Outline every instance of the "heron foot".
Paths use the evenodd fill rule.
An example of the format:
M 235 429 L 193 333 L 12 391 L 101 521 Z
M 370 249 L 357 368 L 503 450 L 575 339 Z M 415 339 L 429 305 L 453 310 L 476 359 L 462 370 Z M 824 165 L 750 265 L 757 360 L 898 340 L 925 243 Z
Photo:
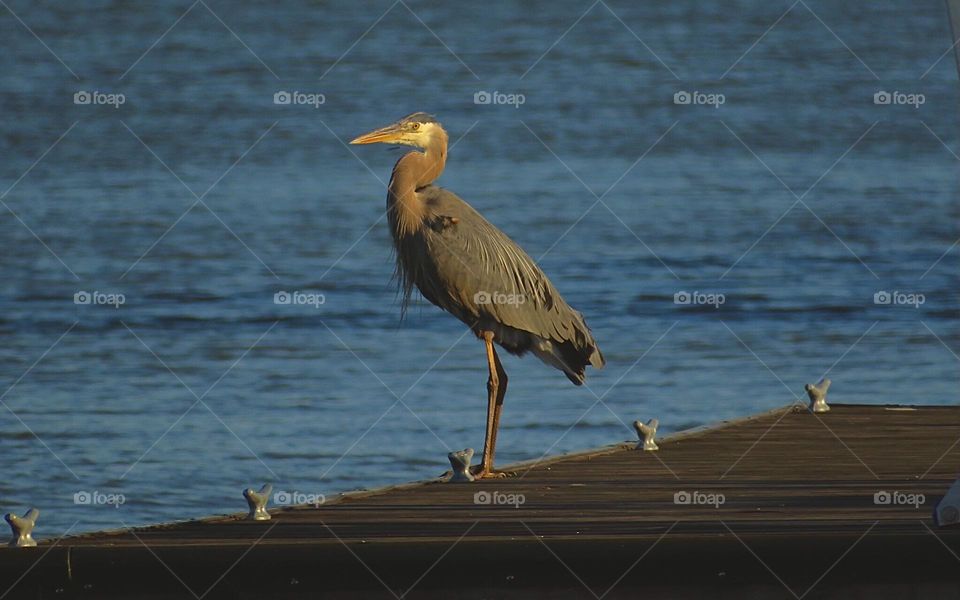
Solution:
M 515 475 L 515 473 L 500 471 L 496 471 L 482 465 L 471 467 L 471 473 L 474 479 L 474 480 L 483 479 L 506 478 Z

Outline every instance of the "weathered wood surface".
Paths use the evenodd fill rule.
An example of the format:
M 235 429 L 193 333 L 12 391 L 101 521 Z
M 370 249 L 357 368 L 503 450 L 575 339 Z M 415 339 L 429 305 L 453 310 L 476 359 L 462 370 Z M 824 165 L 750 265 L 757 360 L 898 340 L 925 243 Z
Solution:
M 269 522 L 246 521 L 239 515 L 119 532 L 90 534 L 0 553 L 0 586 L 7 587 L 32 563 L 37 565 L 14 589 L 32 595 L 55 588 L 104 594 L 141 592 L 236 597 L 268 589 L 268 597 L 350 596 L 499 597 L 546 597 L 635 596 L 642 591 L 672 597 L 700 597 L 707 589 L 715 597 L 867 597 L 960 597 L 960 529 L 936 527 L 931 518 L 934 507 L 960 472 L 960 407 L 834 406 L 831 412 L 818 416 L 796 406 L 661 440 L 659 453 L 636 451 L 632 443 L 518 467 L 513 477 L 462 484 L 429 482 L 337 497 L 321 507 L 275 509 Z M 524 498 L 520 505 L 476 504 L 475 494 L 494 494 Z M 677 504 L 675 495 L 685 493 L 719 501 L 713 504 Z M 875 494 L 900 492 L 892 504 L 877 504 Z

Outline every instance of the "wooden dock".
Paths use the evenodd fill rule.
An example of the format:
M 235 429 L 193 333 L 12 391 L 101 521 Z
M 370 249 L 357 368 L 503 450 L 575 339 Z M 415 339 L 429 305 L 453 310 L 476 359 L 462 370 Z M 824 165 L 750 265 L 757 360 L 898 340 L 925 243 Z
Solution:
M 513 477 L 462 484 L 424 482 L 335 497 L 320 507 L 273 508 L 271 521 L 246 521 L 243 514 L 123 531 L 83 535 L 0 552 L 0 590 L 11 589 L 7 598 L 99 597 L 312 598 L 628 598 L 960 598 L 960 526 L 939 527 L 931 520 L 934 508 L 960 473 L 960 407 L 837 406 L 820 416 L 796 405 L 660 440 L 658 453 L 634 450 L 635 442 L 513 467 Z

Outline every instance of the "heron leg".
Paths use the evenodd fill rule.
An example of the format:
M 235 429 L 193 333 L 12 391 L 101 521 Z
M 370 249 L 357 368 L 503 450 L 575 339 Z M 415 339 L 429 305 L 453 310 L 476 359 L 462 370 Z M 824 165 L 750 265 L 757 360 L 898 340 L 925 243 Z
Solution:
M 493 432 L 493 438 L 490 445 L 491 467 L 492 469 L 492 461 L 495 454 L 497 440 L 501 413 L 508 384 L 508 378 L 494 347 L 493 354 L 498 379 L 497 396 L 496 398 L 492 432 Z
M 501 388 L 505 391 L 505 377 L 501 387 L 500 374 L 503 370 L 493 344 L 494 334 L 490 331 L 484 331 L 481 336 L 485 342 L 489 374 L 487 386 L 488 394 L 488 404 L 486 434 L 481 464 L 474 474 L 478 478 L 496 476 L 493 470 L 493 463 L 500 404 L 501 406 L 503 399 Z

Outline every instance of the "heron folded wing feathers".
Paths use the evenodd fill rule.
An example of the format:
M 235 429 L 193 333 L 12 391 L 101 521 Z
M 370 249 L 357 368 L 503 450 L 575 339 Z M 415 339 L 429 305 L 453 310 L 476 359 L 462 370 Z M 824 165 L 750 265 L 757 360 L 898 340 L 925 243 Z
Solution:
M 536 342 L 523 334 L 531 334 L 552 343 L 550 353 L 571 368 L 565 370 L 572 381 L 571 370 L 582 381 L 583 366 L 588 363 L 598 368 L 603 366 L 604 361 L 581 314 L 569 306 L 537 264 L 512 240 L 454 194 L 433 185 L 418 191 L 425 200 L 434 220 L 444 226 L 422 228 L 419 240 L 408 240 L 416 249 L 406 250 L 408 261 L 420 263 L 411 267 L 413 281 L 427 299 L 456 316 L 476 330 L 484 328 L 501 329 L 498 341 L 508 350 L 519 353 L 535 349 Z

